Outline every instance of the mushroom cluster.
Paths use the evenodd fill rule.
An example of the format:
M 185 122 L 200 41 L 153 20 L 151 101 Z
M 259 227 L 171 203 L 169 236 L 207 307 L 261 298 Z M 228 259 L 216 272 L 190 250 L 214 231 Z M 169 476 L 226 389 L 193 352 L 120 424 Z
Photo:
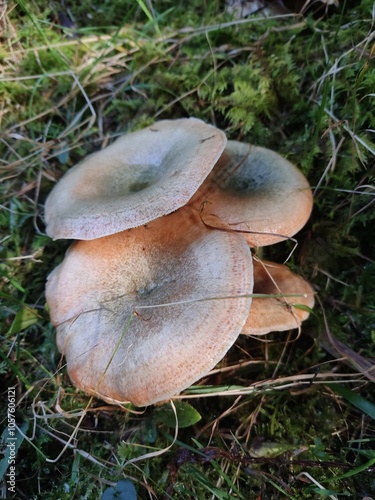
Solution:
M 108 147 L 89 156 L 65 174 L 48 196 L 45 207 L 47 234 L 53 238 L 75 239 L 62 262 L 48 277 L 46 292 L 52 322 L 57 329 L 57 347 L 66 358 L 68 372 L 76 387 L 112 403 L 131 402 L 138 406 L 146 406 L 174 396 L 208 373 L 224 356 L 240 334 L 257 335 L 299 327 L 314 302 L 313 290 L 302 278 L 294 274 L 285 266 L 253 258 L 251 248 L 272 244 L 289 238 L 306 223 L 312 208 L 312 195 L 308 182 L 296 167 L 271 150 L 228 140 L 222 131 L 195 118 L 159 121 L 147 128 L 121 137 Z

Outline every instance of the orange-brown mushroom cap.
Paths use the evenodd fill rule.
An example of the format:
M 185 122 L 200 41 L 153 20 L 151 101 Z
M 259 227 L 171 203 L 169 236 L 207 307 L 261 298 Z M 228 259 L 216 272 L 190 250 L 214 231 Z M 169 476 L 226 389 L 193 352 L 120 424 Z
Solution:
M 46 232 L 54 239 L 64 238 L 89 240 L 116 233 L 129 228 L 139 226 L 176 210 L 187 203 L 210 172 L 224 149 L 226 142 L 225 134 L 216 128 L 194 118 L 160 121 L 142 130 L 122 136 L 106 148 L 89 156 L 69 171 L 65 175 L 56 185 L 46 200 L 45 208 Z
M 261 294 L 270 295 L 270 297 L 253 297 L 250 313 L 242 332 L 247 335 L 261 335 L 276 331 L 283 331 L 298 328 L 301 324 L 309 315 L 309 311 L 314 305 L 314 291 L 310 285 L 301 277 L 293 273 L 287 266 L 267 261 L 260 261 L 255 258 L 253 262 L 254 272 L 254 285 L 253 294 Z M 277 297 L 274 295 L 282 295 Z
M 304 176 L 295 166 L 278 154 L 271 150 L 234 141 L 228 141 L 224 153 L 211 173 L 189 203 L 201 212 L 202 219 L 208 226 L 215 227 L 230 228 L 237 231 L 242 231 L 249 244 L 254 247 L 273 244 L 292 236 L 301 229 L 308 219 L 312 209 L 312 193 L 308 182 Z
M 91 241 L 80 241 L 73 244 L 62 263 L 49 275 L 46 293 L 53 323 L 57 329 L 57 346 L 67 361 L 68 373 L 76 386 L 109 402 L 129 401 L 139 406 L 146 406 L 175 395 L 209 372 L 222 358 L 241 332 L 249 313 L 253 283 L 252 260 L 249 248 L 242 235 L 207 229 L 193 210 L 183 209 L 143 226 Z

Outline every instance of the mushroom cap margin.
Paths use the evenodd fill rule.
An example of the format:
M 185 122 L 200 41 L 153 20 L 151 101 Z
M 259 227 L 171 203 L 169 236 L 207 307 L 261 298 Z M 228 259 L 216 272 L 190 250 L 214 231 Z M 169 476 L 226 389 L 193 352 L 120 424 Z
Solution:
M 210 172 L 220 156 L 226 144 L 226 136 L 222 131 L 195 118 L 159 121 L 144 129 L 122 136 L 109 146 L 87 157 L 63 176 L 51 191 L 45 203 L 46 233 L 54 239 L 74 239 L 89 240 L 105 236 L 138 226 L 174 211 L 186 204 L 196 191 Z
M 254 258 L 253 262 L 254 276 L 254 284 L 253 293 L 270 295 L 270 297 L 253 297 L 250 313 L 241 334 L 250 335 L 262 335 L 276 331 L 284 331 L 299 328 L 302 322 L 308 318 L 309 312 L 306 308 L 312 309 L 315 301 L 314 297 L 315 293 L 311 285 L 300 276 L 292 272 L 287 266 L 264 260 L 258 260 Z M 279 298 L 273 295 L 281 295 Z
M 49 276 L 46 291 L 52 321 L 57 329 L 57 346 L 66 357 L 69 375 L 77 387 L 110 402 L 130 401 L 137 406 L 146 406 L 172 397 L 205 375 L 221 360 L 240 334 L 249 314 L 253 284 L 252 258 L 248 246 L 242 235 L 207 229 L 193 211 L 184 209 L 140 227 L 95 240 L 76 242 L 69 250 L 64 260 Z
M 225 150 L 213 170 L 188 204 L 199 210 L 203 221 L 209 226 L 242 232 L 251 247 L 265 246 L 283 241 L 297 233 L 306 223 L 312 211 L 313 199 L 308 181 L 299 169 L 280 155 L 272 150 L 235 141 L 228 141 Z

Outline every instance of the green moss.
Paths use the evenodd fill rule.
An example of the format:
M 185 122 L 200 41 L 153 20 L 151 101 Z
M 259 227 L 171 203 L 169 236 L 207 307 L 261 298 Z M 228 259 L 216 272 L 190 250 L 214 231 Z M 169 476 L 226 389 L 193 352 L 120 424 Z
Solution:
M 145 2 L 151 21 L 136 1 L 64 3 L 75 23 L 72 31 L 60 26 L 61 3 L 19 2 L 7 13 L 0 59 L 6 71 L 0 82 L 2 196 L 0 257 L 2 347 L 0 365 L 2 395 L 12 383 L 18 386 L 17 421 L 30 423 L 17 460 L 19 492 L 31 498 L 99 498 L 107 486 L 131 475 L 140 498 L 148 498 L 147 487 L 159 498 L 250 498 L 313 498 L 324 494 L 299 473 L 306 471 L 336 496 L 370 496 L 374 486 L 370 471 L 355 472 L 373 454 L 373 420 L 323 385 L 318 374 L 350 374 L 353 381 L 358 377 L 353 368 L 333 358 L 319 346 L 326 322 L 329 332 L 358 354 L 370 358 L 375 354 L 374 330 L 375 274 L 372 251 L 375 227 L 373 204 L 372 104 L 375 75 L 369 33 L 371 28 L 372 0 L 363 1 L 320 19 L 311 17 L 241 23 L 226 14 L 223 2 Z M 240 338 L 221 365 L 238 364 L 234 369 L 209 378 L 208 384 L 249 386 L 252 382 L 296 377 L 281 389 L 262 387 L 259 392 L 236 399 L 225 396 L 191 400 L 203 421 L 179 431 L 178 442 L 160 456 L 124 467 L 126 461 L 147 452 L 166 449 L 174 440 L 151 407 L 138 415 L 92 400 L 72 387 L 55 344 L 55 334 L 45 307 L 44 286 L 47 275 L 61 261 L 70 242 L 51 242 L 44 234 L 43 203 L 55 180 L 83 157 L 108 143 L 117 134 L 141 128 L 157 119 L 195 116 L 224 129 L 228 137 L 275 149 L 300 166 L 316 189 L 312 219 L 296 237 L 299 244 L 288 263 L 312 282 L 319 296 L 314 314 L 303 326 L 301 335 L 274 334 L 262 340 Z M 283 455 L 256 459 L 249 454 L 255 441 L 284 448 Z M 263 248 L 263 256 L 282 262 L 294 246 L 291 242 Z M 362 376 L 361 383 L 349 386 L 371 402 L 373 390 Z M 21 322 L 14 326 L 23 310 L 37 311 L 37 322 Z M 310 385 L 300 383 L 299 376 L 310 373 L 317 375 Z M 55 464 L 46 461 L 57 457 L 75 431 L 70 444 Z M 338 477 L 354 469 L 353 475 Z M 245 364 L 251 359 L 260 363 Z

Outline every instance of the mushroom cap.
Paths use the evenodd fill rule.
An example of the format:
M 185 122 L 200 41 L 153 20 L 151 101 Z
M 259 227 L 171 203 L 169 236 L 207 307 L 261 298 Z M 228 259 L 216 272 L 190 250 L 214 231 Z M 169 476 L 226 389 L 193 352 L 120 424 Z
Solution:
M 207 229 L 201 222 L 197 213 L 187 208 L 181 210 L 143 226 L 91 241 L 79 241 L 72 245 L 64 260 L 49 276 L 46 292 L 52 320 L 57 329 L 57 344 L 60 351 L 66 358 L 69 375 L 76 386 L 109 402 L 129 401 L 138 406 L 145 406 L 172 397 L 208 373 L 222 358 L 241 332 L 249 313 L 253 283 L 252 259 L 248 245 L 242 235 Z
M 202 220 L 209 226 L 227 228 L 237 231 L 242 231 L 250 246 L 263 246 L 273 244 L 290 237 L 300 230 L 309 218 L 312 208 L 312 193 L 308 182 L 302 173 L 292 164 L 274 151 L 264 148 L 228 140 L 224 153 L 211 173 L 189 203 L 201 211 Z
M 254 285 L 253 294 L 260 294 L 274 295 L 285 294 L 285 297 L 264 297 L 260 298 L 254 297 L 252 303 L 249 316 L 241 333 L 248 335 L 263 335 L 275 331 L 283 331 L 298 328 L 301 324 L 309 315 L 309 311 L 304 308 L 307 307 L 311 309 L 314 305 L 314 291 L 308 282 L 301 277 L 293 273 L 287 266 L 267 261 L 259 261 L 254 259 L 253 263 L 254 271 Z M 302 306 L 303 308 L 295 307 Z
M 145 129 L 122 136 L 106 148 L 89 156 L 67 172 L 50 193 L 46 201 L 45 208 L 46 232 L 54 239 L 64 238 L 89 240 L 116 233 L 126 229 L 135 227 L 172 212 L 186 204 L 210 172 L 224 149 L 226 142 L 225 133 L 195 118 L 184 119 L 159 121 Z

